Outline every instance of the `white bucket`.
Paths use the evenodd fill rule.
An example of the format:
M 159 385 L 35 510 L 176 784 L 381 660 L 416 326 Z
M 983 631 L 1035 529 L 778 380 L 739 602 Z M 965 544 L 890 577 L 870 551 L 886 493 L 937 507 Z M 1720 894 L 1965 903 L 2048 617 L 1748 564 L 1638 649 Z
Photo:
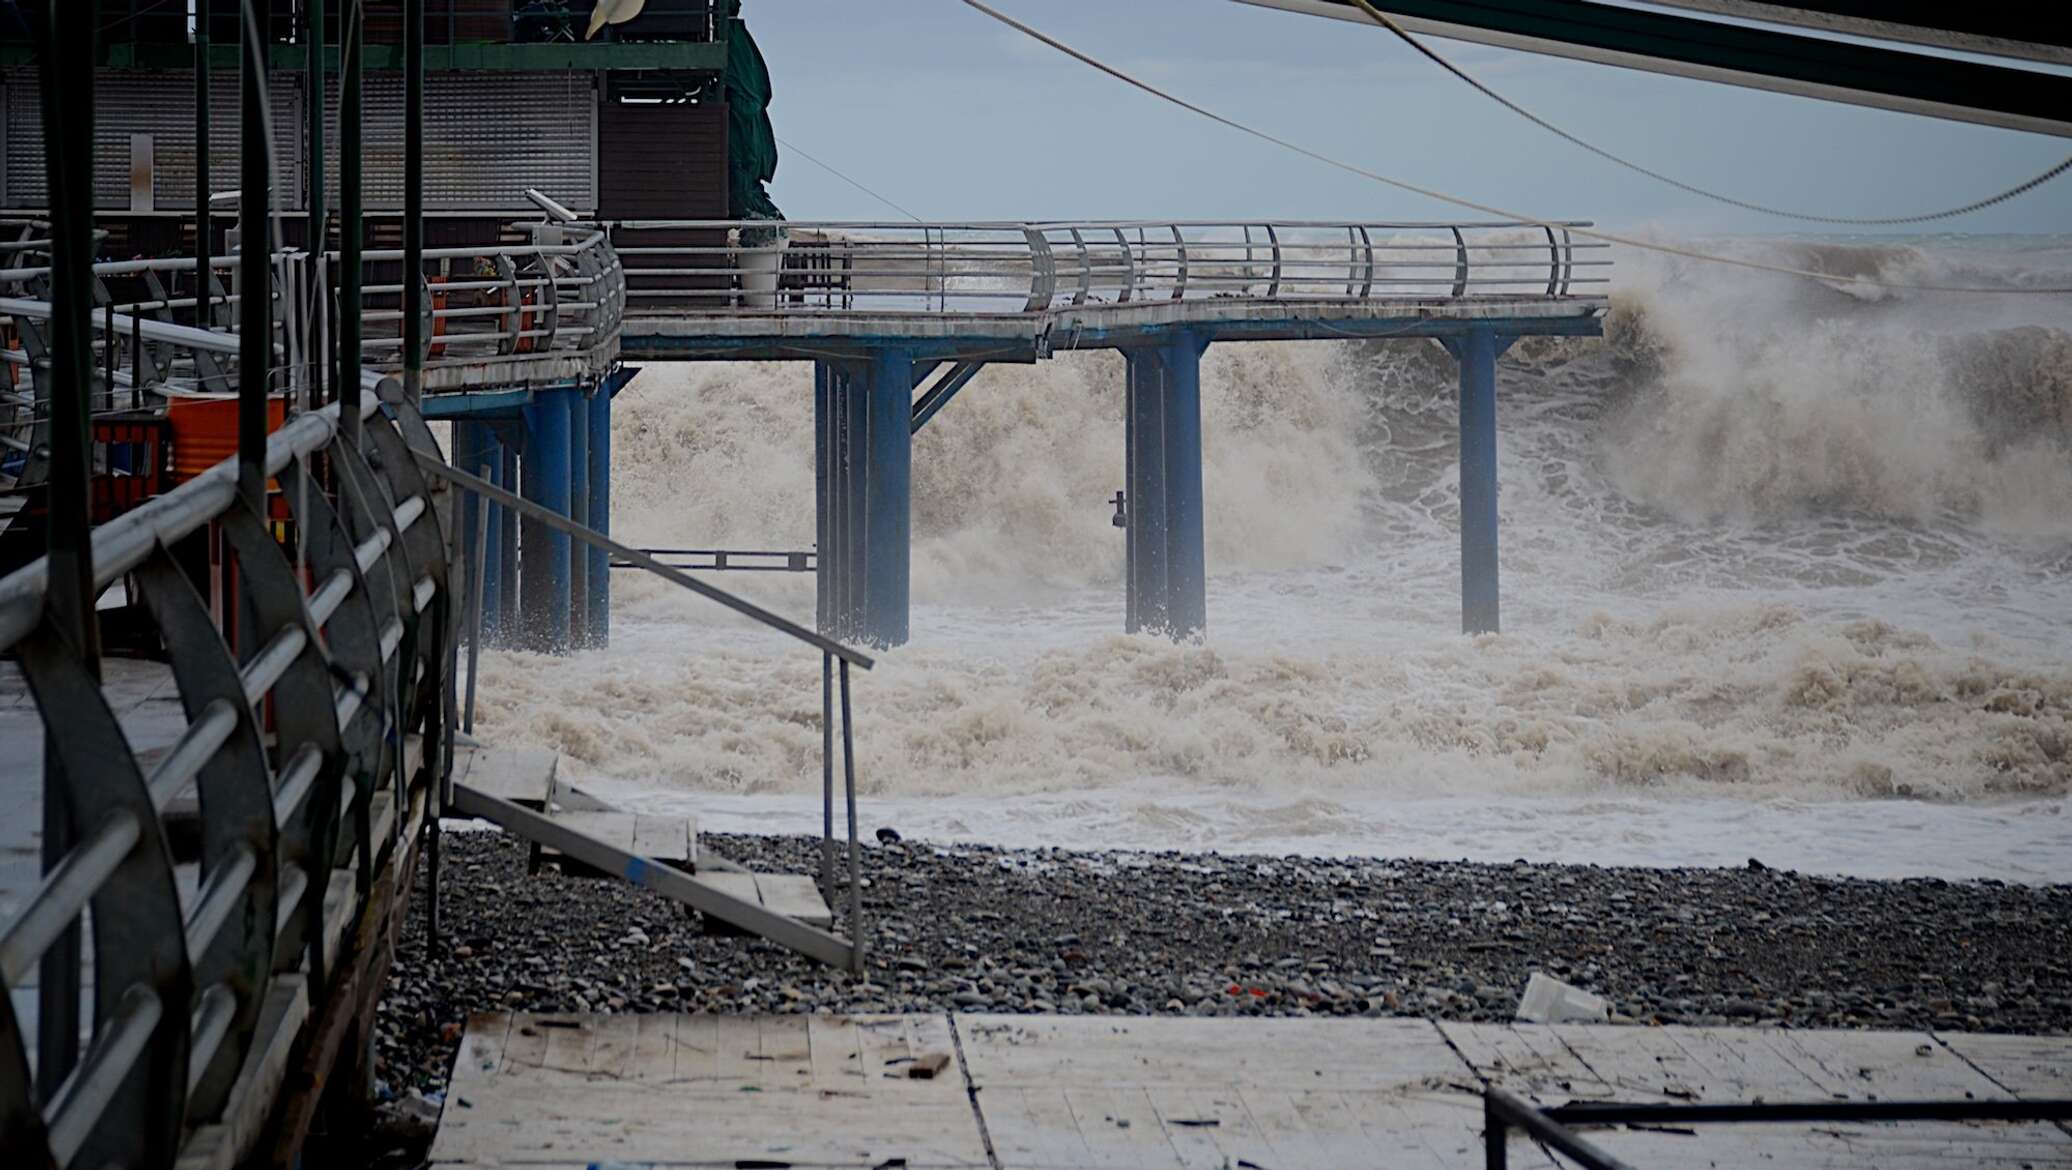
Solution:
M 741 307 L 754 309 L 775 309 L 783 255 L 788 245 L 788 235 L 780 230 L 774 242 L 766 246 L 739 249 L 736 253 L 736 266 L 740 271 Z

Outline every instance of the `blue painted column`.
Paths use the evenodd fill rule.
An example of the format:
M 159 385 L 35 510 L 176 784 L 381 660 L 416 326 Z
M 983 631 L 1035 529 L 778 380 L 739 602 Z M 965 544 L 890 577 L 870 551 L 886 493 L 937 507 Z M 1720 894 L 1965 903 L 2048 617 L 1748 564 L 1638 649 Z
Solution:
M 588 400 L 589 526 L 601 534 L 610 535 L 611 505 L 610 498 L 612 387 L 606 384 Z M 601 647 L 609 644 L 610 586 L 610 559 L 605 550 L 589 547 L 584 551 L 587 572 L 588 630 L 590 644 Z
M 1179 640 L 1200 635 L 1206 627 L 1204 520 L 1199 379 L 1199 359 L 1207 342 L 1184 331 L 1155 346 L 1123 351 L 1127 368 L 1126 419 L 1126 631 L 1164 632 Z
M 566 654 L 570 644 L 570 538 L 534 521 L 521 522 L 522 633 L 520 643 L 525 649 Z M 540 391 L 526 411 L 527 435 L 522 470 L 525 497 L 559 515 L 568 515 L 570 500 L 570 456 L 568 390 Z
M 490 508 L 483 557 L 482 629 L 485 645 L 497 639 L 505 595 L 504 553 L 507 546 L 503 532 L 502 515 L 506 509 L 486 502 L 482 506 Z M 476 466 L 463 469 L 480 476 L 486 470 L 485 478 L 497 486 L 511 489 L 505 473 L 506 455 L 504 444 L 489 424 L 482 424 L 483 446 L 479 448 Z
M 1183 332 L 1165 346 L 1165 404 L 1164 408 L 1167 605 L 1168 629 L 1175 639 L 1199 637 L 1206 630 L 1204 507 L 1199 361 L 1207 342 Z
M 570 457 L 570 500 L 568 516 L 578 524 L 589 526 L 589 445 L 588 398 L 580 389 L 566 392 L 565 404 L 569 412 L 568 426 Z M 579 649 L 589 646 L 587 545 L 570 539 L 570 646 Z
M 1460 505 L 1462 625 L 1464 634 L 1493 633 L 1500 629 L 1499 598 L 1495 364 L 1500 348 L 1492 331 L 1478 327 L 1454 344 L 1460 375 Z
M 868 463 L 865 475 L 865 592 L 863 622 L 858 636 L 875 646 L 888 647 L 904 644 L 909 638 L 911 475 L 911 435 L 913 364 L 911 351 L 889 347 L 873 355 L 867 389 Z
M 859 361 L 818 361 L 815 374 L 818 616 L 821 630 L 834 637 L 859 640 L 881 647 L 902 644 L 909 638 L 912 380 L 914 359 L 907 349 L 882 349 Z
M 487 541 L 481 551 L 476 548 L 481 509 L 487 505 L 473 493 L 462 493 L 458 524 L 460 555 L 470 577 L 469 590 L 473 590 L 472 576 L 479 571 L 486 577 L 495 570 L 487 558 Z M 479 474 L 485 458 L 485 449 L 495 444 L 487 423 L 471 421 L 455 421 L 452 426 L 452 461 L 454 466 L 468 474 Z M 488 600 L 488 592 L 484 590 L 484 605 Z
M 505 644 L 515 640 L 522 625 L 520 617 L 520 563 L 518 515 L 514 510 L 498 506 L 492 516 L 492 546 L 497 550 L 498 580 L 498 643 Z M 501 449 L 502 474 L 498 484 L 509 491 L 521 492 L 520 455 L 524 440 L 524 425 L 522 421 L 500 424 L 503 438 Z

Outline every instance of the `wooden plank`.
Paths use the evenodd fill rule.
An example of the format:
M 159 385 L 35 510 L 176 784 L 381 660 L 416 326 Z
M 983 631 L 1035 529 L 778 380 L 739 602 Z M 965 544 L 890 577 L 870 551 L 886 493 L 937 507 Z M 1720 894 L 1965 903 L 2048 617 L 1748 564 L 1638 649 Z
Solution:
M 529 807 L 545 808 L 554 796 L 559 754 L 547 749 L 477 747 L 456 747 L 456 770 L 463 752 L 468 756 L 465 784 L 471 789 Z M 457 775 L 456 783 L 464 782 Z
M 635 1017 L 637 1024 L 635 1045 L 630 1067 L 632 1079 L 655 1084 L 665 1083 L 674 1079 L 679 1016 L 673 1014 L 663 1015 L 643 1014 Z
M 633 1060 L 637 1041 L 638 1016 L 626 1014 L 615 1014 L 599 1018 L 594 1026 L 594 1039 L 584 1068 L 594 1076 L 634 1079 Z
M 633 852 L 643 856 L 681 863 L 687 868 L 695 864 L 696 821 L 691 818 L 640 814 L 636 817 Z
M 1272 1085 L 1308 1088 L 1393 1088 L 1429 1080 L 1467 1082 L 1471 1075 L 1430 1021 L 1415 1020 L 1271 1019 L 1234 1020 L 1172 1017 L 956 1015 L 955 1022 L 973 1082 L 979 1086 L 1089 1084 L 1128 1085 Z
M 903 1159 L 912 1170 L 989 1167 L 975 1113 L 959 1076 L 925 1087 L 881 1079 L 879 1090 L 864 1092 L 837 1052 L 845 1045 L 860 1051 L 863 1042 L 854 1021 L 838 1017 L 770 1016 L 544 1017 L 584 1028 L 528 1030 L 541 1016 L 479 1017 L 470 1026 L 485 1036 L 482 1047 L 456 1063 L 448 1099 L 466 1097 L 471 1108 L 447 1110 L 430 1157 L 439 1166 L 665 1165 L 701 1169 L 773 1162 L 801 1166 L 877 1166 Z M 562 1071 L 559 1046 L 563 1035 L 593 1036 L 583 1071 Z M 627 1076 L 605 1077 L 606 1052 L 625 1044 Z M 492 1061 L 489 1036 L 504 1026 L 502 1059 Z M 512 1059 L 515 1048 L 536 1042 L 541 1060 Z M 691 1045 L 705 1045 L 703 1060 Z
M 1939 1041 L 2010 1094 L 2027 1099 L 2072 1099 L 2072 1037 L 2047 1037 L 1962 1033 L 1938 1033 Z
M 547 1035 L 547 1044 L 541 1064 L 542 1068 L 566 1072 L 586 1072 L 589 1066 L 589 1055 L 595 1040 L 595 1031 L 600 1017 L 582 1015 L 571 1017 L 567 1021 L 540 1019 L 537 1023 Z
M 556 822 L 628 853 L 640 853 L 635 847 L 636 814 L 628 812 L 557 812 L 550 814 Z
M 833 917 L 813 878 L 803 875 L 758 873 L 753 876 L 763 905 L 768 909 L 816 927 L 827 928 L 831 926 Z
M 512 1028 L 512 1017 L 506 1013 L 473 1013 L 467 1020 L 455 1062 L 455 1068 L 470 1067 L 482 1071 L 494 1072 L 503 1061 L 506 1044 Z

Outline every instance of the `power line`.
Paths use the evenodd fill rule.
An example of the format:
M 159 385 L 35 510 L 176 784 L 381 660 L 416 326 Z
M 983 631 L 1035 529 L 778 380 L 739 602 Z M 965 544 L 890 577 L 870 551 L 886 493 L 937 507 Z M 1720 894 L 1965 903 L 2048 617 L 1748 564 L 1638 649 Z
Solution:
M 1139 90 L 1226 127 L 1339 170 L 1430 199 L 1517 222 L 1521 225 L 1566 230 L 1575 235 L 1643 250 L 1747 269 L 1800 277 L 1827 283 L 1865 286 L 1904 291 L 1980 294 L 2072 294 L 2072 287 L 2021 288 L 1935 285 L 1883 281 L 1872 277 L 1841 275 L 1701 252 L 1604 231 L 1574 227 L 1479 202 L 1371 171 L 1242 123 L 1166 91 L 1068 45 L 977 0 L 962 0 L 966 5 L 1011 28 Z
M 783 146 L 832 174 L 838 178 L 912 220 L 922 222 L 921 218 L 905 208 L 820 159 L 784 140 L 780 137 L 776 140 Z
M 1892 226 L 1924 223 L 1966 215 L 2020 196 L 2072 169 L 2072 155 L 2015 187 L 1958 207 L 1928 213 L 1889 217 L 1846 217 L 1812 214 L 1771 207 L 1704 189 L 1620 157 L 1581 138 L 1520 106 L 1462 70 L 1367 0 L 1353 0 L 1368 17 L 1404 41 L 1407 45 L 1474 89 L 1526 120 L 1566 141 L 1615 164 L 1691 194 L 1750 211 L 1802 221 L 1836 225 L 1865 226 Z

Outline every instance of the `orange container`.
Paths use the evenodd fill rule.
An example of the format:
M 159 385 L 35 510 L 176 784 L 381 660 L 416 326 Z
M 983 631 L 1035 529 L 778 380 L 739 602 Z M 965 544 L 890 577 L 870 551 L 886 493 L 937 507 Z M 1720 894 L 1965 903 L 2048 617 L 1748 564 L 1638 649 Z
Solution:
M 169 470 L 174 483 L 182 483 L 237 454 L 237 424 L 238 404 L 237 395 L 167 390 L 168 405 L 167 418 L 171 433 L 172 456 Z M 267 429 L 269 434 L 278 429 L 285 421 L 286 397 L 278 394 L 268 398 Z M 268 481 L 268 491 L 278 491 L 278 482 Z

